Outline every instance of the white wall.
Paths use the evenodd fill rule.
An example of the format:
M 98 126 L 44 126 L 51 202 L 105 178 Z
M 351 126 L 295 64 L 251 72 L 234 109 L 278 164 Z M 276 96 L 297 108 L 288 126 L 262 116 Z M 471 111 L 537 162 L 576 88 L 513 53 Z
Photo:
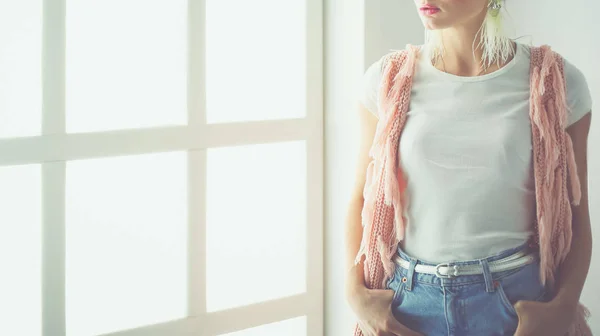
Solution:
M 412 1 L 394 0 L 325 0 L 325 29 L 326 33 L 325 68 L 326 73 L 325 94 L 325 252 L 325 332 L 326 336 L 351 335 L 353 317 L 343 298 L 344 268 L 344 244 L 343 229 L 345 212 L 353 181 L 356 150 L 358 143 L 358 129 L 355 100 L 362 74 L 366 67 L 391 49 L 402 49 L 407 43 L 418 44 L 423 42 L 423 29 Z M 527 34 L 532 35 L 520 40 L 537 44 L 550 44 L 584 72 L 588 79 L 596 106 L 600 103 L 600 65 L 592 61 L 600 56 L 600 38 L 592 33 L 600 30 L 600 21 L 592 17 L 600 11 L 600 3 L 589 0 L 538 0 L 518 1 L 508 0 L 510 13 L 518 36 Z M 590 208 L 595 241 L 595 249 L 589 276 L 584 291 L 582 301 L 589 306 L 594 316 L 591 321 L 594 334 L 600 334 L 600 237 L 600 151 L 593 144 L 600 143 L 600 120 L 595 116 L 590 136 L 589 167 Z
M 592 123 L 588 144 L 588 183 L 591 218 L 594 242 L 594 248 L 591 267 L 582 296 L 582 302 L 590 308 L 592 314 L 591 323 L 593 334 L 600 334 L 600 154 L 599 148 L 600 138 L 600 119 L 598 115 L 600 103 L 600 65 L 597 60 L 600 54 L 600 38 L 597 34 L 600 30 L 600 21 L 596 16 L 600 9 L 600 2 L 588 0 L 538 0 L 516 1 L 508 0 L 508 10 L 511 15 L 517 36 L 527 35 L 522 42 L 531 42 L 535 45 L 548 44 L 583 71 L 588 81 L 594 102 L 594 108 L 597 112 L 593 114 Z
M 343 296 L 344 272 L 343 215 L 350 191 L 351 165 L 357 141 L 358 124 L 353 111 L 354 107 L 352 97 L 355 95 L 363 66 L 364 40 L 364 26 L 362 1 L 326 0 L 324 12 L 325 20 L 325 110 L 324 126 L 325 130 L 325 204 L 324 208 L 325 216 L 325 291 L 324 295 L 325 307 L 325 328 L 324 335 L 352 335 L 351 323 L 353 318 Z
M 358 123 L 356 111 L 356 99 L 361 77 L 367 66 L 390 50 L 403 48 L 407 43 L 422 43 L 422 27 L 412 2 L 399 0 L 362 0 L 358 1 L 338 0 L 325 0 L 325 98 L 325 248 L 326 252 L 325 269 L 325 336 L 352 335 L 354 318 L 345 301 L 343 289 L 344 279 L 344 220 L 353 181 L 358 142 Z

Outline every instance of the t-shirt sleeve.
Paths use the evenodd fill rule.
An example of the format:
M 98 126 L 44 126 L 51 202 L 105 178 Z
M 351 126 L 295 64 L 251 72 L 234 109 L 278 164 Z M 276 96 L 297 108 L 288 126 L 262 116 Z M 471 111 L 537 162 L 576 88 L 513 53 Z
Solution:
M 361 89 L 359 97 L 359 102 L 378 118 L 379 116 L 379 93 L 382 77 L 383 58 L 382 58 L 370 65 L 363 75 Z
M 572 64 L 565 60 L 564 69 L 566 85 L 566 96 L 569 109 L 568 120 L 567 126 L 570 126 L 579 120 L 586 114 L 591 111 L 592 105 L 592 100 L 590 91 L 585 77 L 581 71 Z

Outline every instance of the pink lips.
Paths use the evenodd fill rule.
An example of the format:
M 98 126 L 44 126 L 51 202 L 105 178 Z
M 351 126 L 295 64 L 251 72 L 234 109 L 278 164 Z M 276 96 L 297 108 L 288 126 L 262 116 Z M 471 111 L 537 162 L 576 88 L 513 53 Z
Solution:
M 440 9 L 434 6 L 430 5 L 425 5 L 420 8 L 420 12 L 425 15 L 433 15 L 441 11 L 440 10 Z

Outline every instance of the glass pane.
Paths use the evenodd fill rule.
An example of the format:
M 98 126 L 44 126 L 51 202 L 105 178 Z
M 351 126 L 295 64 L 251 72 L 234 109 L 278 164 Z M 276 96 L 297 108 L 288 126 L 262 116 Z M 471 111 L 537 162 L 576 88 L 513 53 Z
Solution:
M 298 118 L 305 116 L 306 102 L 306 0 L 283 1 L 279 0 L 206 0 L 206 81 L 207 121 L 211 123 Z
M 186 154 L 182 152 L 167 153 L 76 161 L 67 163 L 66 202 L 66 311 L 67 335 L 82 336 L 102 334 L 182 318 L 187 315 L 187 248 L 186 229 L 187 217 Z
M 237 332 L 221 335 L 224 336 L 283 336 L 281 335 L 290 336 L 307 336 L 306 325 L 306 317 L 300 317 L 298 318 L 292 319 L 274 323 L 266 325 Z
M 0 1 L 0 138 L 28 136 L 33 136 L 41 134 L 41 101 L 42 97 L 41 80 L 42 44 L 41 40 L 42 28 L 42 0 L 20 0 L 18 1 Z
M 66 35 L 66 56 L 67 60 L 66 79 L 67 132 L 84 132 L 185 124 L 187 120 L 187 82 L 187 0 L 67 0 Z
M 2 268 L 0 279 L 0 335 L 21 335 L 36 336 L 41 335 L 41 173 L 39 164 L 9 167 L 0 167 L 0 264 Z
M 216 311 L 306 292 L 306 150 L 304 141 L 283 143 L 212 149 L 208 151 L 207 185 L 207 311 Z

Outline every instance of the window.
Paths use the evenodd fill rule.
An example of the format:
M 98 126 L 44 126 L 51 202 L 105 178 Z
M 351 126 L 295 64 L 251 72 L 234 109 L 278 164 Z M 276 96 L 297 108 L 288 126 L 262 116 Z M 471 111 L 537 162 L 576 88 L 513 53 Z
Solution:
M 0 335 L 56 336 L 287 335 L 323 335 L 322 190 L 323 186 L 322 45 L 322 0 L 102 0 L 22 0 L 0 2 L 0 227 L 0 260 L 7 275 L 0 277 L 0 315 Z

